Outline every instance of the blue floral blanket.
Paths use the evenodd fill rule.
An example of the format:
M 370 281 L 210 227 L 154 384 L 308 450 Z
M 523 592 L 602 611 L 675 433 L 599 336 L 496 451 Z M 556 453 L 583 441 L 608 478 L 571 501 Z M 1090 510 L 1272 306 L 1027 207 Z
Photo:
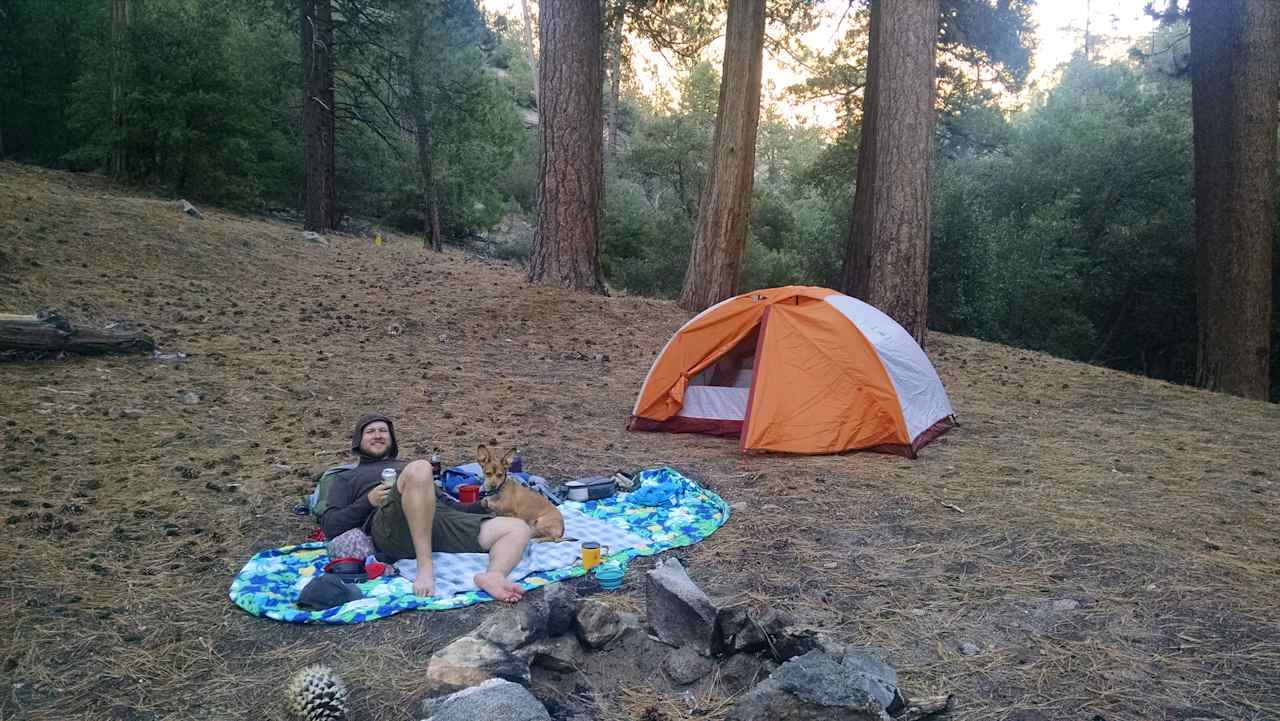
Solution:
M 295 605 L 302 588 L 321 571 L 328 560 L 323 543 L 313 542 L 255 553 L 235 578 L 228 593 L 233 602 L 253 615 L 294 623 L 350 624 L 390 616 L 409 609 L 447 610 L 493 600 L 489 594 L 476 590 L 424 598 L 411 594 L 411 582 L 403 577 L 381 578 L 358 584 L 365 597 L 324 611 L 309 611 Z M 623 548 L 611 547 L 609 560 L 624 564 L 636 556 L 650 556 L 672 548 L 687 546 L 706 538 L 729 519 L 729 507 L 719 496 L 668 467 L 645 470 L 636 477 L 640 485 L 632 494 L 620 493 L 606 499 L 584 502 L 565 502 L 561 507 L 566 514 L 579 513 L 593 521 L 606 523 L 637 539 L 636 544 Z M 518 582 L 527 590 L 587 573 L 573 553 L 573 562 L 524 575 Z M 645 499 L 651 506 L 629 500 L 629 496 Z M 654 503 L 655 494 L 661 497 L 662 503 Z

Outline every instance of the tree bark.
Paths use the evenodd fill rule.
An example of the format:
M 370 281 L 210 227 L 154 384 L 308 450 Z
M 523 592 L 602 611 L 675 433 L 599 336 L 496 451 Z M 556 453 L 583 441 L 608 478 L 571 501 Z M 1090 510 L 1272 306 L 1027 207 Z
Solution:
M 70 352 L 88 354 L 147 352 L 155 349 L 154 340 L 139 332 L 114 332 L 72 327 L 63 317 L 54 312 L 42 312 L 35 315 L 19 315 L 0 313 L 0 351 L 55 352 Z
M 537 223 L 528 279 L 593 293 L 607 294 L 599 259 L 599 221 L 603 188 L 602 111 L 603 62 L 601 45 L 602 23 L 600 3 L 577 0 L 543 0 L 540 9 L 540 62 L 539 71 L 540 125 L 539 180 Z
M 620 84 L 621 62 L 625 23 L 628 0 L 615 0 L 616 4 L 610 26 L 609 70 L 610 91 L 606 116 L 606 145 L 605 156 L 606 162 L 612 161 L 616 154 L 618 139 L 618 110 L 620 95 Z
M 710 167 L 699 205 L 698 220 L 679 305 L 688 310 L 700 310 L 738 293 L 743 255 L 748 232 L 761 93 L 762 55 L 765 21 L 765 0 L 729 0 L 725 52 Z
M 1269 391 L 1271 313 L 1272 236 L 1275 220 L 1273 187 L 1275 178 L 1278 88 L 1280 84 L 1280 7 L 1272 0 L 1193 0 L 1190 6 L 1198 330 L 1197 384 L 1204 388 L 1250 398 L 1267 399 Z
M 337 209 L 335 147 L 335 106 L 332 9 L 330 0 L 302 0 L 300 36 L 304 78 L 303 122 L 305 195 L 305 229 L 322 233 L 337 227 Z
M 927 329 L 931 162 L 935 119 L 934 102 L 935 53 L 939 16 L 938 0 L 872 0 L 868 69 L 853 211 L 842 274 L 842 290 L 882 310 L 900 324 L 923 346 Z
M 409 54 L 409 87 L 415 133 L 415 141 L 422 183 L 422 195 L 424 219 L 424 243 L 438 252 L 442 251 L 442 235 L 439 216 L 437 184 L 435 179 L 433 158 L 434 150 L 431 102 L 424 89 L 423 47 L 425 40 L 427 18 L 422 5 L 415 3 L 412 15 L 413 26 Z
M 131 16 L 130 0 L 108 0 L 111 25 L 110 30 L 111 85 L 110 92 L 112 135 L 112 143 L 110 157 L 110 173 L 112 177 L 123 178 L 127 171 L 127 161 L 124 140 L 124 123 L 123 108 L 124 82 L 128 53 L 127 42 Z

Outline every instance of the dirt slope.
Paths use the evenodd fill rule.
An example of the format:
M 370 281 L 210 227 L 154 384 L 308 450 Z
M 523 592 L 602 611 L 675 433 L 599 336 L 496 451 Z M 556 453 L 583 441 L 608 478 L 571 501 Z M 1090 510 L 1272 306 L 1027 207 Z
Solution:
M 928 346 L 963 424 L 913 461 L 868 453 L 831 457 L 742 457 L 734 443 L 705 437 L 626 433 L 624 425 L 636 391 L 661 343 L 689 316 L 670 303 L 634 298 L 596 298 L 523 283 L 520 269 L 451 251 L 436 256 L 405 237 L 376 248 L 363 239 L 333 235 L 329 247 L 305 243 L 296 227 L 206 209 L 203 221 L 181 215 L 172 202 L 114 190 L 103 180 L 0 163 L 0 311 L 29 312 L 53 304 L 78 321 L 127 321 L 151 332 L 164 350 L 191 354 L 181 362 L 132 357 L 19 360 L 0 363 L 0 505 L 4 510 L 0 568 L 0 719 L 282 719 L 281 679 L 305 662 L 325 658 L 342 668 L 355 688 L 358 719 L 404 720 L 429 653 L 476 624 L 490 609 L 408 614 L 351 628 L 294 627 L 247 616 L 225 599 L 232 576 L 252 552 L 300 540 L 311 528 L 288 510 L 309 487 L 305 476 L 341 459 L 353 418 L 379 408 L 398 418 L 402 446 L 411 456 L 439 447 L 448 463 L 464 462 L 477 442 L 522 446 L 530 469 L 552 478 L 669 463 L 714 489 L 738 508 L 729 525 L 683 553 L 694 578 L 718 598 L 775 605 L 842 638 L 882 649 L 913 693 L 955 692 L 955 719 L 1280 719 L 1280 525 L 1280 409 L 963 338 L 934 334 Z M 596 695 L 598 719 L 682 719 L 689 703 L 658 678 L 628 678 L 624 663 L 600 663 L 581 674 L 580 693 Z M 643 563 L 637 563 L 616 603 L 641 607 Z

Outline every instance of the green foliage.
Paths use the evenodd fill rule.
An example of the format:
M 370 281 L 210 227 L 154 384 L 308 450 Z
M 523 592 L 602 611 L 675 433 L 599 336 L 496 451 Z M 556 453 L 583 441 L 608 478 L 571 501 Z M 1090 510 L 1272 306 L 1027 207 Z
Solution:
M 279 120 L 284 109 L 280 90 L 290 72 L 291 47 L 283 42 L 290 36 L 280 19 L 249 3 L 226 0 L 152 2 L 134 16 L 127 42 L 127 63 L 121 107 L 123 126 L 118 132 L 111 122 L 111 67 L 105 17 L 84 47 L 85 62 L 72 92 L 68 125 L 82 141 L 65 156 L 75 167 L 104 167 L 113 147 L 124 146 L 129 176 L 171 188 L 175 192 L 229 205 L 250 206 L 266 196 L 287 197 L 300 178 L 290 169 L 298 155 L 296 134 Z
M 1065 69 L 1061 82 L 1006 131 L 1009 141 L 995 153 L 973 146 L 940 163 L 935 197 L 930 297 L 930 324 L 940 329 L 983 337 L 1079 359 L 1095 360 L 1164 377 L 1184 377 L 1194 358 L 1193 256 L 1189 90 L 1185 83 L 1124 64 L 1094 65 L 1079 58 Z
M 387 3 L 380 31 L 390 42 L 363 47 L 345 56 L 339 105 L 351 109 L 339 131 L 338 156 L 340 199 L 345 211 L 373 216 L 395 227 L 413 232 L 425 230 L 424 189 L 411 119 L 421 112 L 431 127 L 433 173 L 444 236 L 459 239 L 494 226 L 502 219 L 509 184 L 505 176 L 518 151 L 529 143 L 516 115 L 509 75 L 490 66 L 490 56 L 496 54 L 509 66 L 519 57 L 504 49 L 503 40 L 491 31 L 472 0 L 448 0 L 418 5 L 416 0 Z M 423 79 L 422 108 L 416 108 L 407 83 L 386 74 L 384 66 L 398 67 L 404 79 L 411 75 L 409 45 L 418 22 L 424 27 L 419 73 Z M 367 97 L 371 92 L 388 93 L 385 101 Z
M 640 122 L 624 160 L 625 176 L 641 185 L 651 204 L 670 204 L 680 209 L 692 223 L 696 219 L 698 199 L 705 181 L 718 102 L 719 76 L 708 63 L 699 63 L 681 82 L 682 95 L 678 110 L 671 112 L 658 112 Z
M 154 0 L 133 3 L 133 17 L 123 49 L 121 127 L 112 124 L 112 59 L 106 3 L 99 0 L 0 0 L 0 131 L 5 155 L 80 169 L 105 169 L 115 147 L 125 149 L 127 178 L 207 202 L 240 207 L 270 204 L 300 205 L 302 181 L 297 19 L 292 4 L 269 0 Z M 442 218 L 448 234 L 458 238 L 497 223 L 514 186 L 506 172 L 521 151 L 527 169 L 530 143 L 511 102 L 517 80 L 490 71 L 489 55 L 500 55 L 501 47 L 471 0 L 443 0 L 424 5 L 432 15 L 428 62 Z M 337 162 L 340 212 L 421 227 L 421 201 L 413 142 L 396 107 L 397 64 L 404 61 L 402 21 L 409 0 L 387 1 L 374 12 L 357 13 L 360 2 L 341 0 L 339 16 L 347 19 L 339 29 Z M 506 64 L 523 74 L 527 89 L 528 65 L 514 54 Z
M 0 157 L 10 157 L 31 162 L 55 165 L 74 141 L 66 121 L 71 89 L 82 62 L 81 46 L 84 34 L 105 21 L 105 4 L 100 0 L 0 0 Z
M 602 266 L 611 284 L 637 294 L 672 297 L 680 292 L 688 260 L 694 221 L 681 208 L 655 202 L 643 186 L 636 181 L 612 175 L 606 182 L 606 200 L 601 232 Z

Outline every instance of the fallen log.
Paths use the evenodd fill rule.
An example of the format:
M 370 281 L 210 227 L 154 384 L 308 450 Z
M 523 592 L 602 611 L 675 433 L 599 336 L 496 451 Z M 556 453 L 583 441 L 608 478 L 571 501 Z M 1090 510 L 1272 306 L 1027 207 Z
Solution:
M 149 352 L 155 350 L 155 343 L 150 337 L 140 332 L 125 332 L 74 327 L 56 311 L 42 310 L 33 315 L 0 313 L 0 352 L 10 351 L 27 352 L 64 352 L 90 354 Z

